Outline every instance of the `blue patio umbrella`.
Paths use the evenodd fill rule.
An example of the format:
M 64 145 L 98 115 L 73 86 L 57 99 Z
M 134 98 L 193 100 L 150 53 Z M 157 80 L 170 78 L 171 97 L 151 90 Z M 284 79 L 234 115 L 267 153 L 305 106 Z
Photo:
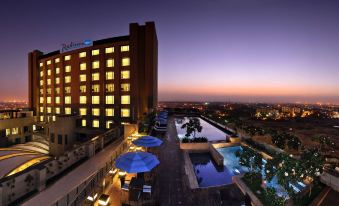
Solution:
M 155 137 L 151 136 L 143 136 L 138 139 L 133 141 L 133 144 L 137 146 L 146 147 L 156 147 L 160 146 L 163 142 L 163 141 Z
M 138 173 L 151 171 L 152 169 L 160 163 L 156 156 L 150 153 L 144 152 L 129 152 L 124 154 L 123 154 L 118 157 L 115 163 L 115 166 L 120 169 L 127 172 L 128 173 Z

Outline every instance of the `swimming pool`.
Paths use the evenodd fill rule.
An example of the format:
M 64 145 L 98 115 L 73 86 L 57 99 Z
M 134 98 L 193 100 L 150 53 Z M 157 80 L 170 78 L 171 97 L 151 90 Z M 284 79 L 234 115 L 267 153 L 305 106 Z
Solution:
M 215 141 L 226 140 L 226 135 L 228 135 L 224 132 L 215 127 L 204 120 L 200 118 L 198 118 L 200 121 L 201 126 L 203 127 L 201 133 L 196 133 L 196 137 L 207 137 L 208 139 L 208 141 Z M 180 139 L 184 138 L 186 133 L 186 129 L 182 129 L 181 126 L 185 123 L 189 121 L 189 118 L 185 117 L 183 118 L 175 118 L 175 124 L 178 136 Z

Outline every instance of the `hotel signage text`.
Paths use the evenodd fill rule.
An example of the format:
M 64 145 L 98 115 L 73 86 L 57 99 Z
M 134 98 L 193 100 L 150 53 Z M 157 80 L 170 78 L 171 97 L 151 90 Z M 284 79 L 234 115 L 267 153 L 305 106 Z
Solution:
M 90 40 L 85 40 L 81 42 L 71 42 L 67 44 L 61 44 L 61 46 L 60 53 L 67 52 L 73 50 L 82 48 L 90 46 L 94 45 L 92 44 L 94 43 Z

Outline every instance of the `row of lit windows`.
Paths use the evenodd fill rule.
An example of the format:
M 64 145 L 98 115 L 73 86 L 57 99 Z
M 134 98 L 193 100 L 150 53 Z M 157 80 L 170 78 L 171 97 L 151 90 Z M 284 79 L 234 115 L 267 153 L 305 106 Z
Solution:
M 123 83 L 119 86 L 121 86 L 121 90 L 122 92 L 126 92 L 130 91 L 130 84 L 128 83 Z M 113 83 L 109 83 L 105 85 L 106 91 L 107 92 L 114 92 L 114 85 Z M 92 90 L 92 92 L 100 92 L 100 86 L 99 84 L 95 84 L 91 86 Z M 86 90 L 87 86 L 85 85 L 80 85 L 80 87 L 79 88 L 81 93 L 86 93 L 87 89 Z M 71 92 L 71 86 L 70 88 L 69 86 L 64 88 L 64 93 L 66 94 L 70 94 Z M 52 94 L 52 90 L 51 88 L 47 88 L 45 93 L 49 95 Z M 55 88 L 55 94 L 58 95 L 60 94 L 60 88 L 58 87 L 59 88 Z M 41 87 L 40 92 L 40 94 L 43 95 L 43 90 Z
M 129 66 L 130 64 L 130 58 L 126 57 L 124 58 L 122 58 L 122 66 Z M 114 59 L 107 59 L 106 62 L 106 67 L 110 68 L 113 67 L 114 67 Z M 92 69 L 99 69 L 100 67 L 100 61 L 97 60 L 92 62 Z M 87 69 L 87 64 L 85 63 L 80 63 L 79 68 L 83 71 Z M 71 72 L 71 67 L 70 65 L 66 65 L 65 68 L 65 72 L 67 73 Z M 56 68 L 55 69 L 55 73 L 58 74 L 60 73 L 60 68 L 58 67 Z M 47 75 L 50 76 L 51 74 L 51 69 L 48 69 L 47 71 Z M 44 71 L 40 71 L 40 77 L 43 77 L 44 75 Z
M 121 104 L 130 104 L 130 95 L 122 95 L 121 98 Z M 106 95 L 105 98 L 105 104 L 114 104 L 114 96 L 112 95 Z M 94 104 L 100 104 L 100 96 L 92 96 L 92 100 L 91 103 Z M 87 102 L 87 97 L 85 96 L 80 96 L 79 98 L 80 104 L 86 104 Z M 64 103 L 67 104 L 71 104 L 71 96 L 65 96 L 64 99 Z M 48 104 L 52 103 L 51 102 L 51 97 L 46 97 L 46 102 Z M 60 97 L 55 97 L 55 103 L 58 104 L 60 103 Z M 40 97 L 40 104 L 44 103 L 44 99 L 45 100 L 43 97 Z
M 100 126 L 100 121 L 98 120 L 92 120 L 92 127 L 95 128 L 99 128 Z M 109 120 L 107 121 L 106 122 L 106 129 L 109 129 L 111 124 L 114 122 L 110 120 Z M 87 122 L 86 119 L 82 119 L 81 124 L 82 127 L 86 127 L 87 126 Z
M 129 79 L 130 77 L 130 71 L 126 70 L 125 71 L 121 71 L 121 79 Z M 112 71 L 108 71 L 107 73 L 106 71 L 105 78 L 107 80 L 113 80 L 114 78 L 114 72 Z M 92 81 L 96 81 L 100 80 L 100 73 L 92 73 Z M 79 76 L 80 82 L 85 82 L 87 79 L 87 75 L 85 74 L 80 74 Z M 65 76 L 64 78 L 64 82 L 66 83 L 70 83 L 71 81 L 71 76 Z M 60 77 L 56 77 L 55 80 L 55 84 L 60 84 Z M 41 79 L 40 82 L 40 86 L 43 86 L 44 84 L 44 80 Z M 51 85 L 51 79 L 47 79 L 47 85 Z

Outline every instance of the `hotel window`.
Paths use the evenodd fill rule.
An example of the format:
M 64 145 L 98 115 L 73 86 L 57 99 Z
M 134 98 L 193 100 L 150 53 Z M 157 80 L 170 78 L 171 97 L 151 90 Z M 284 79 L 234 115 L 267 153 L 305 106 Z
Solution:
M 44 107 L 40 107 L 39 109 L 40 113 L 43 113 L 44 111 Z
M 40 80 L 40 86 L 43 86 L 43 80 Z
M 52 117 L 52 121 L 56 121 L 56 116 L 54 114 Z
M 55 97 L 55 102 L 56 104 L 60 104 L 60 97 Z
M 113 80 L 114 78 L 114 72 L 110 71 L 108 72 L 106 72 L 106 80 Z
M 60 108 L 59 107 L 55 107 L 55 112 L 56 114 L 60 114 Z
M 40 62 L 39 65 L 41 68 L 43 66 L 43 62 Z
M 71 59 L 71 56 L 69 55 L 65 56 L 64 55 L 64 60 L 67 61 Z
M 47 79 L 47 85 L 51 85 L 51 79 Z
M 92 123 L 92 127 L 95 128 L 99 128 L 99 120 L 93 120 Z
M 86 56 L 86 52 L 83 52 L 79 53 L 79 58 L 87 57 Z
M 112 108 L 106 108 L 105 111 L 105 115 L 109 117 L 114 116 L 114 109 Z
M 81 63 L 80 66 L 80 70 L 86 70 L 86 63 Z
M 129 79 L 130 77 L 130 71 L 126 70 L 125 71 L 121 71 L 121 79 Z
M 42 97 L 41 96 L 39 102 L 42 103 L 44 103 L 44 98 Z
M 130 84 L 128 83 L 124 83 L 122 84 L 121 85 L 121 91 L 125 92 L 130 91 Z
M 98 69 L 100 65 L 100 62 L 98 61 L 93 61 L 92 64 L 92 69 Z
M 52 108 L 51 107 L 47 107 L 47 113 L 52 113 Z
M 71 87 L 65 87 L 65 92 L 66 94 L 70 94 L 71 92 Z
M 114 47 L 107 47 L 109 48 L 105 48 L 105 52 L 106 54 L 109 53 L 113 53 L 114 51 Z
M 42 96 L 43 93 L 43 89 L 40 89 L 40 93 Z
M 51 69 L 48 69 L 47 71 L 47 75 L 50 76 L 51 74 Z
M 47 97 L 47 104 L 50 104 L 51 102 L 51 97 Z
M 98 108 L 93 108 L 92 111 L 92 115 L 95 116 L 99 116 L 100 114 L 100 109 Z
M 100 90 L 100 85 L 96 84 L 94 85 L 92 85 L 92 92 L 99 92 Z
M 129 45 L 123 45 L 125 46 L 121 46 L 121 52 L 124 52 L 129 51 Z
M 124 58 L 122 58 L 122 66 L 129 66 L 130 64 L 130 58 L 126 57 Z
M 82 119 L 81 123 L 82 127 L 86 127 L 86 119 Z
M 60 58 L 56 58 L 55 61 L 55 63 L 59 63 L 60 62 Z
M 87 115 L 87 108 L 80 108 L 79 111 L 80 115 L 84 116 Z
M 71 76 L 65 76 L 65 83 L 70 83 L 71 81 Z
M 92 73 L 92 81 L 96 81 L 99 80 L 99 73 Z
M 47 63 L 47 65 L 50 65 L 51 64 L 51 60 L 48 60 Z
M 81 96 L 79 97 L 80 101 L 80 104 L 86 104 L 87 100 L 87 97 L 85 96 Z
M 114 104 L 114 96 L 112 95 L 107 95 L 105 98 L 105 103 L 108 104 Z
M 106 122 L 106 129 L 109 129 L 111 124 L 114 122 L 111 120 L 107 121 Z
M 130 104 L 130 95 L 122 95 L 121 98 L 121 104 Z
M 80 87 L 80 91 L 81 93 L 85 93 L 86 91 L 86 85 L 81 85 Z
M 100 97 L 98 96 L 92 96 L 92 104 L 100 104 Z
M 114 84 L 106 84 L 106 92 L 113 92 L 114 90 Z
M 85 82 L 86 80 L 86 74 L 81 74 L 80 77 L 80 82 Z
M 65 72 L 71 72 L 71 67 L 72 66 L 69 65 L 65 66 Z
M 114 59 L 107 59 L 106 62 L 106 67 L 114 67 Z
M 58 74 L 60 73 L 60 68 L 57 67 L 55 70 L 55 73 Z
M 51 88 L 47 88 L 47 94 L 49 94 L 50 96 L 51 92 Z
M 97 50 L 92 50 L 92 56 L 99 55 L 100 52 L 99 49 L 95 49 Z
M 44 120 L 44 116 L 40 116 L 40 121 L 43 122 Z
M 65 102 L 63 103 L 67 104 L 71 104 L 71 96 L 65 96 Z
M 55 88 L 55 94 L 60 94 L 60 88 Z
M 71 108 L 70 107 L 66 107 L 65 110 L 65 114 L 71 114 Z
M 40 71 L 40 77 L 43 77 L 43 73 L 44 75 L 43 71 Z
M 59 84 L 60 82 L 60 78 L 58 77 L 56 78 L 55 79 L 55 84 Z
M 130 109 L 126 108 L 122 108 L 121 111 L 121 117 L 130 117 Z

